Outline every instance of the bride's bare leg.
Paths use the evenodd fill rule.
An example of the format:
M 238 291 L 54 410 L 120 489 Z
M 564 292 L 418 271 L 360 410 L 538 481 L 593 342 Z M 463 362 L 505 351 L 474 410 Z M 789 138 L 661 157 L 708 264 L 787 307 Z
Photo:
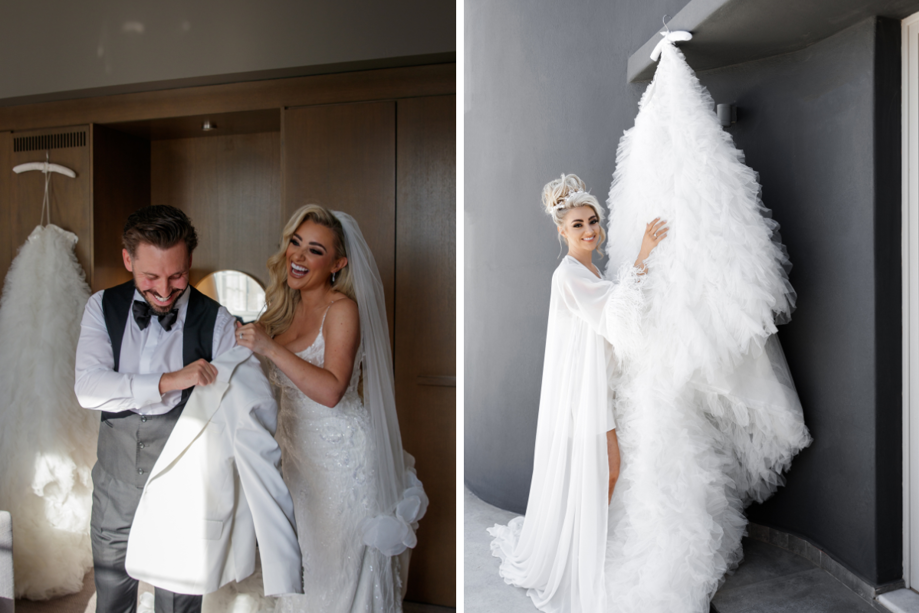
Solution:
M 620 455 L 617 436 L 615 429 L 607 431 L 607 443 L 608 451 L 609 473 L 608 504 L 610 501 L 619 475 L 620 467 Z

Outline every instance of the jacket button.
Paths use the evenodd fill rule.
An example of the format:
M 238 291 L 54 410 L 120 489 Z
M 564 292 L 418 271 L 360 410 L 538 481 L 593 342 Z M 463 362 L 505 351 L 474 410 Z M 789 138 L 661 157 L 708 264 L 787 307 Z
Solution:
M 141 422 L 146 422 L 147 420 L 146 416 L 141 416 Z
M 142 449 L 146 446 L 145 445 L 143 442 L 139 442 L 138 445 L 139 448 Z
M 138 467 L 137 472 L 139 475 L 143 475 L 144 474 L 144 470 L 141 468 L 139 468 Z

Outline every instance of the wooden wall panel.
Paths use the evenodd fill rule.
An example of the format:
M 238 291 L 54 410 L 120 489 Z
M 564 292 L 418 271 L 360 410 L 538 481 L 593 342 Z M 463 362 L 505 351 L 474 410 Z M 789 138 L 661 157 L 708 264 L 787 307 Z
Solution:
M 198 233 L 199 243 L 193 258 L 191 282 L 195 283 L 214 270 L 233 269 L 248 273 L 268 286 L 267 260 L 278 248 L 282 222 L 280 192 L 280 134 L 275 132 L 154 141 L 151 145 L 151 204 L 171 204 L 185 211 L 191 218 Z
M 357 221 L 378 265 L 384 286 L 391 336 L 393 331 L 395 223 L 395 102 L 376 102 L 286 109 L 282 119 L 284 168 L 283 181 L 284 223 L 301 205 L 313 203 L 351 214 Z
M 418 474 L 430 499 L 430 507 L 418 530 L 419 543 L 412 557 L 407 599 L 455 607 L 456 488 L 455 484 L 456 388 L 456 305 L 455 162 L 456 156 L 455 95 L 399 100 L 397 108 L 397 184 L 395 370 L 397 403 L 404 448 L 416 457 Z
M 5 277 L 15 253 L 16 246 L 13 245 L 12 236 L 12 215 L 13 205 L 9 197 L 10 184 L 14 175 L 10 158 L 12 151 L 12 136 L 10 132 L 0 132 L 0 295 L 2 295 L 2 288 L 5 281 Z
M 86 274 L 87 281 L 91 284 L 92 276 L 92 224 L 90 142 L 88 125 L 55 129 L 14 132 L 13 138 L 62 133 L 81 132 L 85 134 L 85 146 L 50 149 L 50 161 L 67 167 L 75 171 L 78 176 L 74 179 L 54 173 L 50 183 L 50 218 L 52 223 L 77 235 L 76 255 Z M 44 173 L 32 171 L 17 175 L 8 170 L 10 174 L 9 201 L 12 208 L 10 235 L 14 251 L 23 244 L 28 236 L 40 222 L 44 189 Z M 45 162 L 45 150 L 14 152 L 10 147 L 9 167 L 28 162 Z
M 455 93 L 456 64 L 442 64 L 246 82 L 97 97 L 6 107 L 0 107 L 0 130 L 23 130 L 55 125 L 128 122 L 152 119 L 311 105 L 379 100 Z
M 123 246 L 122 239 L 124 225 L 129 215 L 138 209 L 150 204 L 150 142 L 101 125 L 92 125 L 91 129 L 93 157 L 92 197 L 93 201 L 93 243 L 94 265 L 92 287 L 94 292 L 114 286 L 131 278 L 131 273 L 124 268 L 122 253 Z

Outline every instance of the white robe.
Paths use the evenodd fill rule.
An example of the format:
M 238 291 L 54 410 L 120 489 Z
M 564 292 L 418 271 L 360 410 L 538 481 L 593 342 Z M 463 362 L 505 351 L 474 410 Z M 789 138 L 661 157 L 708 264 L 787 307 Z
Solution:
M 606 611 L 603 574 L 607 520 L 608 465 L 606 433 L 615 423 L 611 416 L 612 388 L 620 356 L 629 356 L 638 340 L 642 301 L 639 276 L 634 268 L 616 284 L 598 277 L 570 255 L 565 257 L 553 275 L 533 471 L 526 516 L 513 519 L 508 526 L 496 526 L 489 530 L 494 537 L 492 552 L 503 560 L 499 571 L 507 583 L 526 588 L 537 607 L 545 611 Z

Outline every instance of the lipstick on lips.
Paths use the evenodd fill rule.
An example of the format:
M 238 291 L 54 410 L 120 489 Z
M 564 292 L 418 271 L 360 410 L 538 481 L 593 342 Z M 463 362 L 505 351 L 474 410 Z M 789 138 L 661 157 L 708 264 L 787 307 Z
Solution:
M 304 277 L 307 273 L 308 269 L 291 262 L 290 269 L 290 274 L 295 278 L 300 278 Z

